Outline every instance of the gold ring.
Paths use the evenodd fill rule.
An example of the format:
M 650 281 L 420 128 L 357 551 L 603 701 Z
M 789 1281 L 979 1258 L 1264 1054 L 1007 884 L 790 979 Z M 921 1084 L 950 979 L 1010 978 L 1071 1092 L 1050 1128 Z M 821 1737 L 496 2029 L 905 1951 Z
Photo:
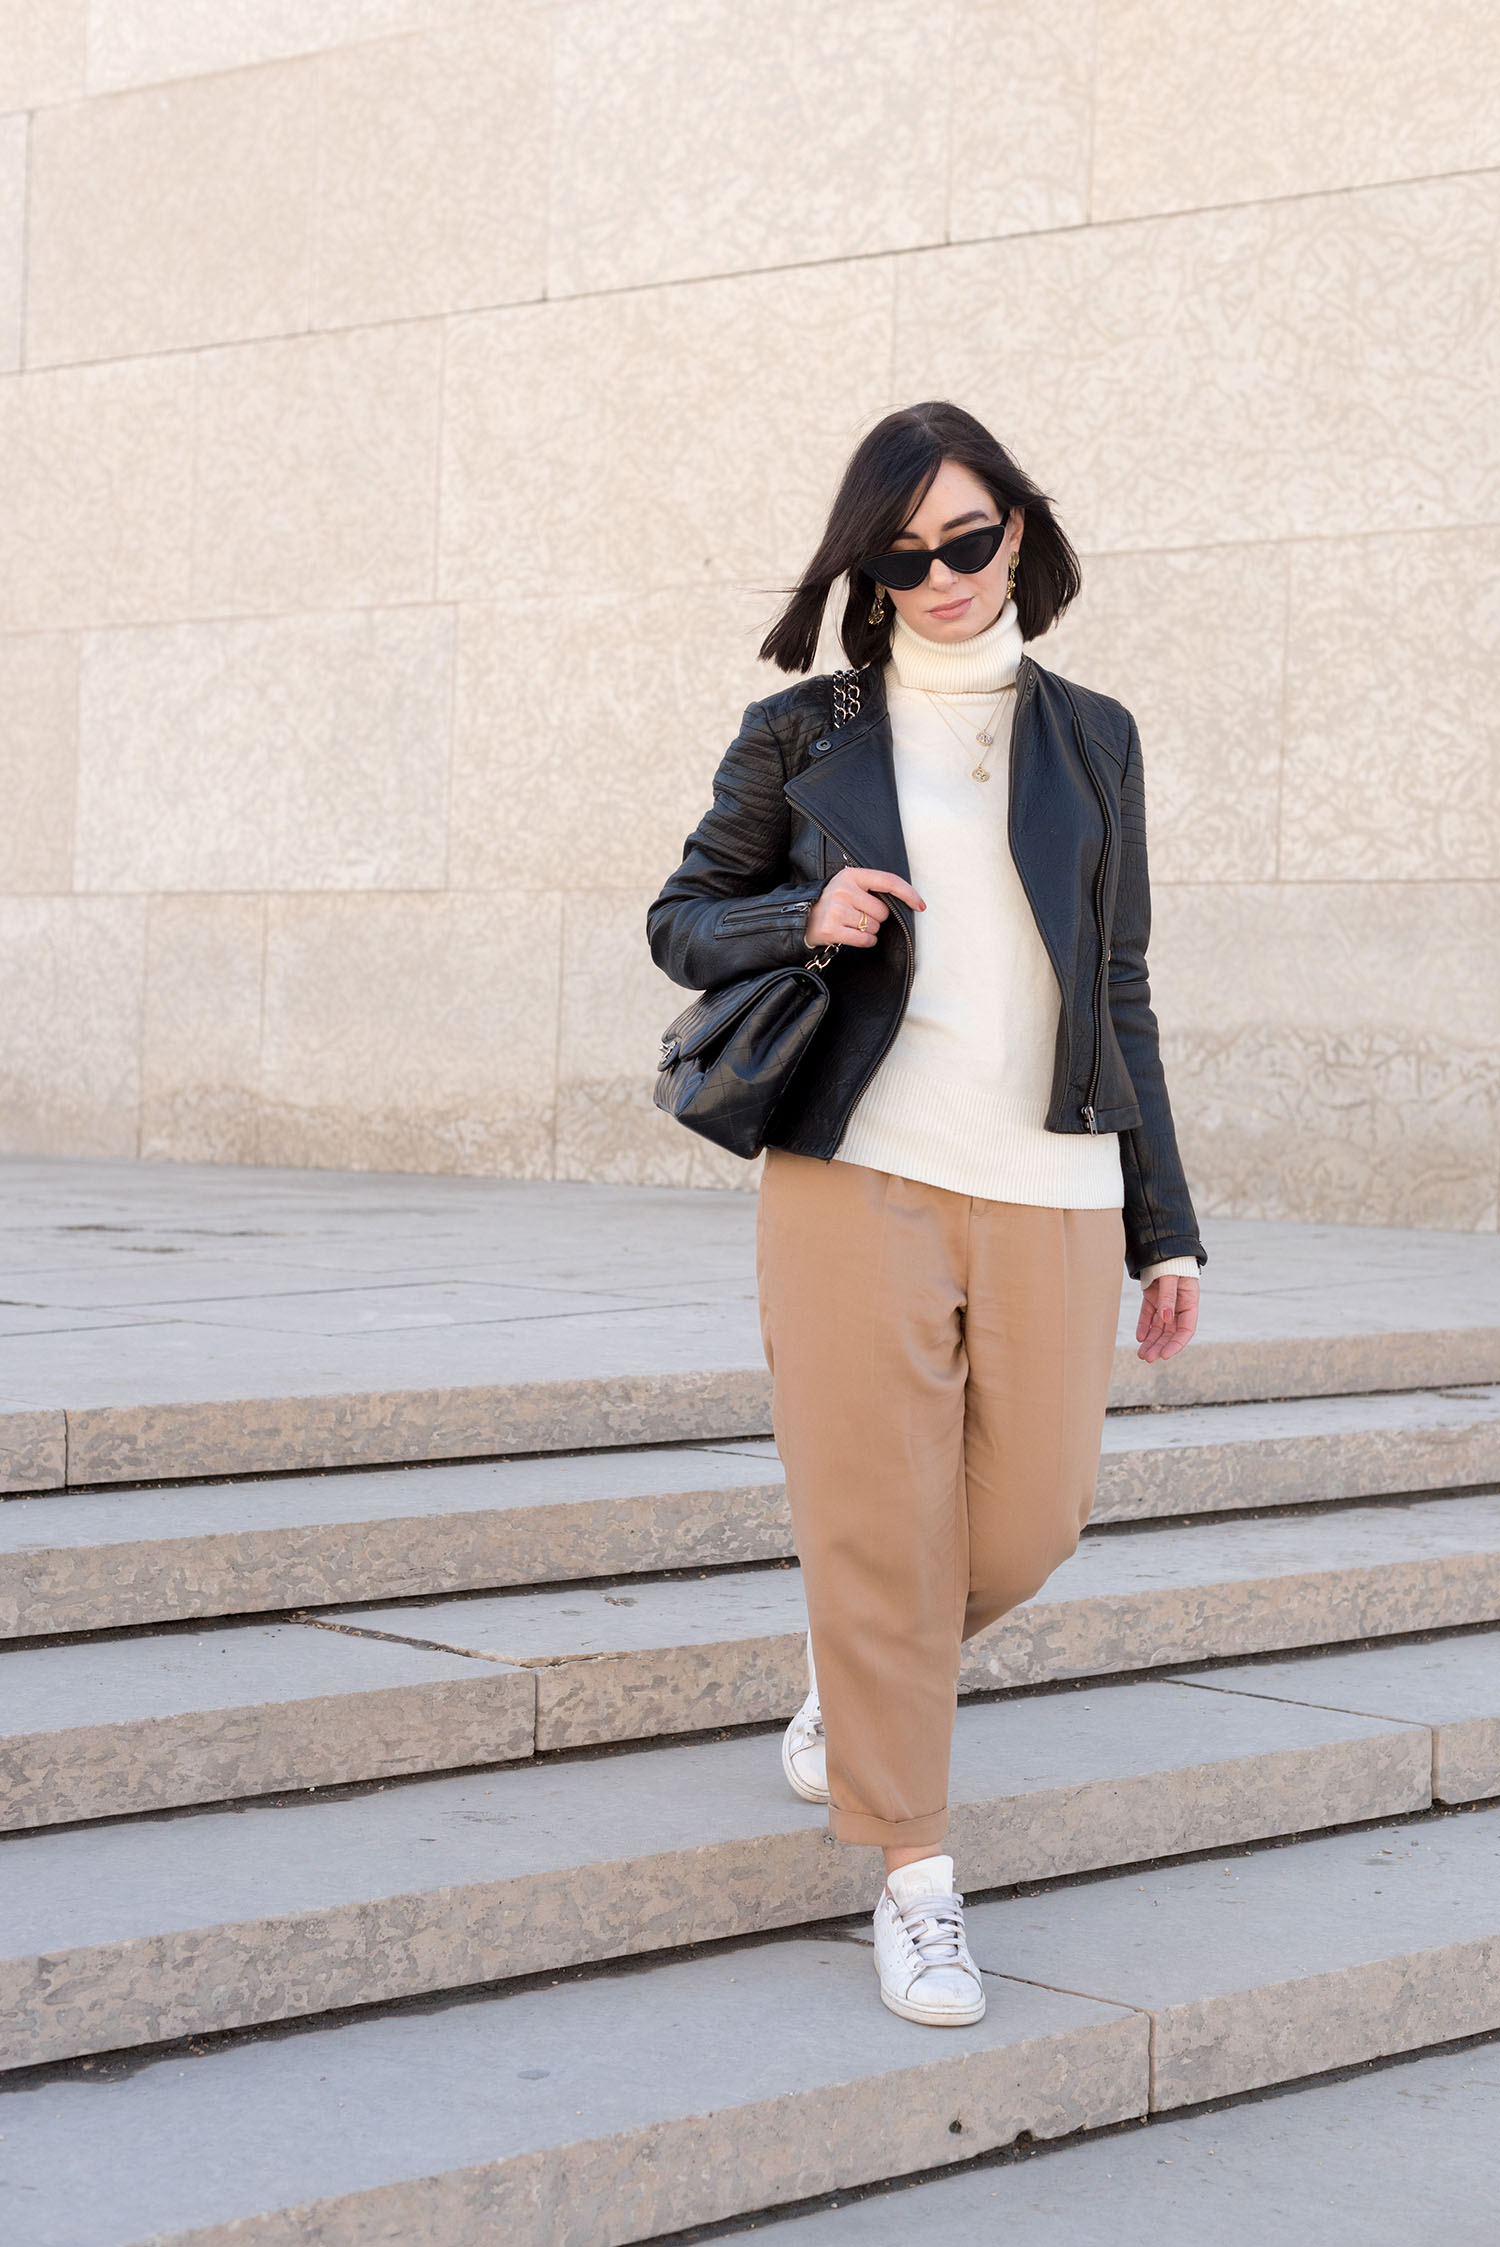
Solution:
M 862 911 L 857 925 L 860 932 L 865 932 L 868 927 L 868 914 Z

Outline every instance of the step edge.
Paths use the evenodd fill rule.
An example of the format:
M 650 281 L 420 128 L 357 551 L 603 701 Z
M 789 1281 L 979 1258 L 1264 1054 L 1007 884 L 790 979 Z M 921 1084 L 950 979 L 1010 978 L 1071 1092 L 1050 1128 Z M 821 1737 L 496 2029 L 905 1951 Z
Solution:
M 66 1419 L 65 1488 L 105 1487 L 124 1482 L 468 1458 L 580 1447 L 575 1420 L 592 1417 L 600 1448 L 663 1440 L 730 1440 L 769 1434 L 769 1374 L 751 1366 L 730 1369 L 577 1377 L 548 1381 L 195 1401 L 164 1399 L 142 1404 L 27 1407 Z M 1191 1352 L 1147 1367 L 1128 1343 L 1116 1346 L 1111 1402 L 1179 1405 L 1476 1384 L 1500 1379 L 1500 1326 L 1197 1343 Z M 302 1424 L 295 1440 L 285 1430 L 288 1411 Z M 10 1488 L 0 1456 L 0 1490 Z

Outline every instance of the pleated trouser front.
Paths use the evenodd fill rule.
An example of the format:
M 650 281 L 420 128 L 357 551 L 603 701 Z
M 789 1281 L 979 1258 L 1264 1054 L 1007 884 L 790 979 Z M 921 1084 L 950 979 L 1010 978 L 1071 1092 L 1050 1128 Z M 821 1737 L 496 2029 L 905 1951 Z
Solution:
M 773 1414 L 805 1586 L 828 1749 L 831 1831 L 850 1842 L 936 1848 L 946 1831 L 949 1765 L 962 1642 L 1034 1594 L 1075 1547 L 1093 1502 L 1123 1280 L 1124 1226 L 1120 1209 L 1064 1210 L 978 1199 L 857 1165 L 769 1152 L 758 1204 L 758 1272 L 764 1350 L 773 1375 Z

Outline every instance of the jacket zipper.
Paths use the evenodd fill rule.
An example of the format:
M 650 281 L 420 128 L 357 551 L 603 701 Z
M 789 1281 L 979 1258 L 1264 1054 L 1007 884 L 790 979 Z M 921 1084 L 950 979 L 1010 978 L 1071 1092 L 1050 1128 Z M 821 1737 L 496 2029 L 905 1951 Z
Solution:
M 1113 845 L 1113 829 L 1106 795 L 1087 750 L 1082 724 L 1075 707 L 1073 714 L 1075 741 L 1097 799 L 1103 824 L 1104 838 L 1093 888 L 1093 901 L 1100 959 L 1095 980 L 1092 1066 L 1087 1099 L 1081 1110 L 1089 1133 L 1097 1134 L 1096 1102 L 1102 1070 L 1104 1009 L 1107 1004 L 1107 981 L 1110 953 L 1104 926 L 1104 900 Z
M 1032 912 L 1033 919 L 1048 955 L 1058 989 L 1063 1021 L 1067 1022 L 1068 1006 L 1066 981 L 1032 893 L 1016 846 L 1015 823 L 1014 747 L 1020 716 L 1034 684 L 1034 673 L 1029 667 L 1030 659 L 1023 656 L 1021 663 L 1026 673 L 1018 688 L 1016 708 L 1012 722 L 1007 814 L 1007 832 L 1012 861 Z M 1068 1046 L 1069 1070 L 1071 1075 L 1072 1047 L 1070 1037 Z
M 720 933 L 737 926 L 759 923 L 773 927 L 778 921 L 805 917 L 809 909 L 807 901 L 798 902 L 776 906 L 761 902 L 728 908 L 721 914 L 718 927 Z
M 850 1100 L 846 1116 L 864 1092 L 894 1041 L 905 1013 L 914 977 L 914 949 L 904 922 L 893 908 L 891 919 L 901 928 L 905 952 L 905 965 L 901 1005 L 886 1037 Z M 854 863 L 837 835 L 810 811 L 801 806 L 797 807 L 838 851 L 845 868 Z

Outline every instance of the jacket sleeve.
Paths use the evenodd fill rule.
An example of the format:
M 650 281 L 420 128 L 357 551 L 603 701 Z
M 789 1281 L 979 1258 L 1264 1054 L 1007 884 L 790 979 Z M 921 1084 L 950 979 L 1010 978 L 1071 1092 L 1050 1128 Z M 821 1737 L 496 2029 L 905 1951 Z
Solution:
M 711 990 L 738 978 L 807 959 L 804 933 L 807 913 L 824 885 L 822 881 L 794 881 L 789 860 L 790 812 L 783 792 L 786 773 L 782 748 L 763 705 L 755 702 L 748 710 L 714 777 L 712 805 L 685 843 L 682 860 L 648 910 L 647 929 L 653 959 L 674 982 L 694 990 Z
M 1152 1008 L 1146 958 L 1151 922 L 1143 769 L 1138 731 L 1133 716 L 1129 722 L 1126 762 L 1121 785 L 1122 862 L 1111 935 L 1108 997 L 1112 1024 L 1141 1110 L 1141 1124 L 1120 1134 L 1127 1268 L 1134 1279 L 1152 1263 L 1191 1255 L 1200 1268 L 1207 1262 L 1180 1157 L 1159 1049 L 1158 1023 Z

